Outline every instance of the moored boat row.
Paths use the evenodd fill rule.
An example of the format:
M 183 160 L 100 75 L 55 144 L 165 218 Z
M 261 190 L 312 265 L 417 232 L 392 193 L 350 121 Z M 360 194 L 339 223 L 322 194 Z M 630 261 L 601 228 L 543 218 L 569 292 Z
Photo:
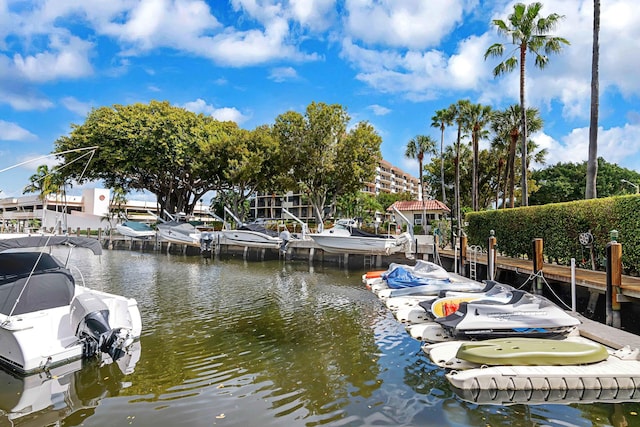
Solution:
M 466 280 L 455 275 L 445 278 L 438 267 L 420 260 L 415 266 L 391 265 L 388 270 L 371 272 L 364 274 L 362 280 L 384 303 L 413 338 L 422 342 L 421 348 L 434 364 L 447 370 L 446 377 L 457 393 L 487 403 L 488 396 L 496 396 L 499 404 L 505 404 L 505 392 L 522 391 L 507 395 L 531 404 L 533 400 L 552 401 L 559 393 L 535 394 L 532 390 L 563 391 L 577 389 L 584 393 L 570 395 L 578 402 L 583 395 L 587 401 L 594 396 L 587 390 L 630 390 L 618 394 L 632 399 L 640 388 L 640 350 L 627 347 L 615 350 L 579 335 L 580 320 L 540 295 L 536 295 L 496 282 L 475 283 L 477 288 L 461 291 L 455 288 Z M 394 279 L 399 276 L 403 277 L 400 286 Z

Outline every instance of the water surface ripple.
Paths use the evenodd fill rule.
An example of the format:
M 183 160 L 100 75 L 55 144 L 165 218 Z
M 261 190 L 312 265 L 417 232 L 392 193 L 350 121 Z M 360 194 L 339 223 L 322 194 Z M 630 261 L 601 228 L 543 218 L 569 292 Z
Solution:
M 207 260 L 201 258 L 122 251 L 108 251 L 100 257 L 80 257 L 78 265 L 88 285 L 137 298 L 143 319 L 142 352 L 134 373 L 125 377 L 109 370 L 96 377 L 94 371 L 108 367 L 88 366 L 99 383 L 92 399 L 83 398 L 82 409 L 70 408 L 62 418 L 62 425 L 107 426 L 137 425 L 142 426 L 364 426 L 444 426 L 615 425 L 619 418 L 638 426 L 637 403 L 580 405 L 480 405 L 458 398 L 447 383 L 443 371 L 432 365 L 420 350 L 420 343 L 411 339 L 380 302 L 360 282 L 361 271 L 347 271 L 332 267 L 275 261 Z M 0 426 L 7 419 L 0 414 Z

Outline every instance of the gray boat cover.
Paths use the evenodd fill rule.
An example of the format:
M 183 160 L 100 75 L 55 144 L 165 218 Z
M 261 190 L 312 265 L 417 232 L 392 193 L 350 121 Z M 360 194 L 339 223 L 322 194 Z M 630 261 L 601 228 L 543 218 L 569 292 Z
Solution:
M 83 237 L 38 235 L 36 236 L 29 236 L 4 239 L 0 238 L 0 252 L 12 249 L 18 249 L 37 248 L 63 245 L 86 248 L 92 250 L 94 254 L 99 255 L 102 253 L 102 246 L 98 239 Z

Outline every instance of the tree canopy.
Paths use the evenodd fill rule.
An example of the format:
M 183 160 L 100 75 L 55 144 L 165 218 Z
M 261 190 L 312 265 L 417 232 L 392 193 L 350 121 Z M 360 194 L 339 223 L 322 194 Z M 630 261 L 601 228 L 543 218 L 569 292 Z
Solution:
M 211 157 L 202 154 L 216 151 L 212 147 L 235 138 L 238 131 L 237 124 L 230 122 L 219 122 L 210 117 L 193 113 L 165 102 L 152 101 L 148 104 L 117 105 L 92 110 L 83 124 L 73 125 L 70 135 L 59 138 L 55 143 L 55 151 L 59 153 L 82 147 L 99 146 L 96 155 L 88 169 L 83 174 L 82 165 L 73 165 L 64 169 L 65 176 L 77 179 L 81 183 L 88 180 L 104 180 L 106 186 L 121 188 L 126 191 L 137 190 L 146 190 L 156 195 L 161 211 L 191 213 L 195 205 L 204 194 L 220 185 L 220 173 L 225 167 Z M 69 164 L 78 154 L 72 152 L 60 155 Z
M 342 105 L 311 102 L 304 115 L 292 111 L 277 116 L 274 126 L 274 135 L 278 140 L 287 172 L 280 177 L 283 186 L 306 194 L 313 208 L 315 220 L 320 224 L 334 214 L 338 196 L 358 192 L 364 183 L 374 178 L 377 161 L 381 156 L 380 150 L 381 138 L 368 122 L 360 122 L 350 130 L 347 130 L 350 118 Z
M 584 190 L 587 178 L 587 161 L 579 163 L 561 163 L 533 172 L 532 176 L 539 188 L 531 194 L 531 204 L 540 205 L 545 204 L 571 201 L 584 199 Z M 598 197 L 608 197 L 617 195 L 632 194 L 637 190 L 623 181 L 627 181 L 635 185 L 640 185 L 640 173 L 607 162 L 600 156 L 598 162 L 598 171 L 597 191 Z

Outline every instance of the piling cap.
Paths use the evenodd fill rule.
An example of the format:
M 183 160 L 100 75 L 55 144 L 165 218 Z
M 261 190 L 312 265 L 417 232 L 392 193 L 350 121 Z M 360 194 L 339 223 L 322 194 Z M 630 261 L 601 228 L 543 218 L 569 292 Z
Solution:
M 618 236 L 618 230 L 614 230 L 616 229 L 610 231 L 610 240 L 613 242 L 617 242 Z

